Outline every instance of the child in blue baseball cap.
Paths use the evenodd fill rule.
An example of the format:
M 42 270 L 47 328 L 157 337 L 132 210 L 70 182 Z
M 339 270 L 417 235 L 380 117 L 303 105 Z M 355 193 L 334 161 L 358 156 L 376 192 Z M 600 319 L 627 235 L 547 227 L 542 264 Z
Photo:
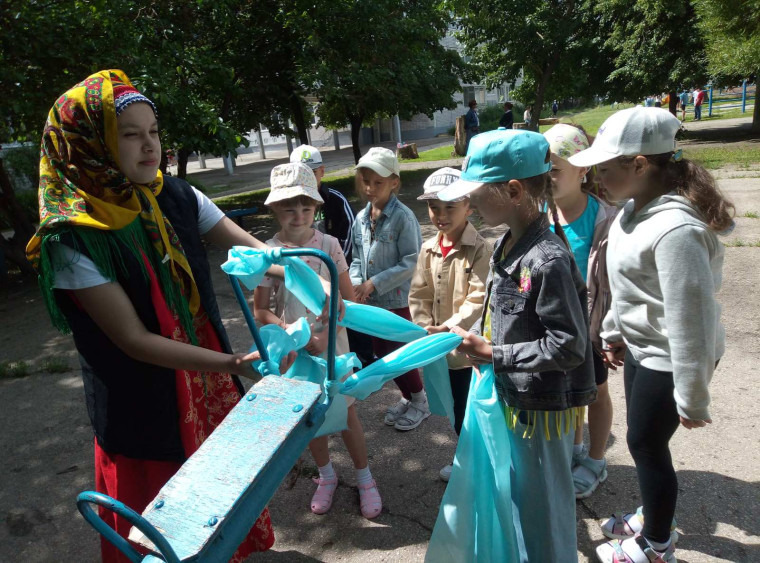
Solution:
M 483 316 L 469 332 L 454 328 L 464 339 L 458 350 L 467 356 L 474 367 L 470 401 L 450 481 L 427 553 L 427 561 L 532 561 L 577 562 L 575 495 L 571 466 L 575 423 L 596 396 L 591 342 L 588 337 L 587 288 L 560 228 L 553 233 L 545 210 L 548 206 L 554 223 L 558 224 L 551 188 L 550 144 L 538 133 L 519 130 L 494 130 L 472 138 L 459 181 L 442 190 L 438 197 L 445 201 L 469 195 L 470 202 L 488 225 L 506 224 L 509 230 L 498 240 L 491 260 Z M 483 442 L 488 461 L 465 459 L 464 449 L 474 438 Z M 482 476 L 469 504 L 457 493 L 470 475 Z M 506 540 L 486 530 L 500 529 Z M 490 486 L 494 491 L 483 496 L 480 489 Z M 479 468 L 467 467 L 470 463 L 483 464 Z

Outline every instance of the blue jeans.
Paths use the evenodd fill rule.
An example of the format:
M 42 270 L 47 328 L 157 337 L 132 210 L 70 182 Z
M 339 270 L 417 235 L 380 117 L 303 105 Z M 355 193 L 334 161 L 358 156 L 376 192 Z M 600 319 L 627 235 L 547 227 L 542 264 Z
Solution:
M 701 105 L 697 105 L 694 109 L 695 117 L 696 120 L 700 120 L 701 118 L 701 111 L 702 107 Z

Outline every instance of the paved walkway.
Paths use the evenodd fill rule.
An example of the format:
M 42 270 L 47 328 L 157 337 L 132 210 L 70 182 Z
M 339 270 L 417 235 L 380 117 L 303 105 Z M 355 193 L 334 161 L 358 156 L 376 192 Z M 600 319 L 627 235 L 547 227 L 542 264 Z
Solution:
M 261 160 L 257 151 L 239 156 L 233 175 L 228 175 L 220 158 L 206 159 L 207 169 L 200 170 L 197 160 L 188 163 L 188 176 L 209 188 L 214 188 L 213 197 L 220 197 L 269 187 L 269 175 L 274 166 L 288 162 L 287 151 L 267 152 L 268 159 Z M 353 151 L 351 147 L 336 150 L 320 150 L 327 174 L 342 173 L 349 173 L 354 165 Z M 417 144 L 419 150 L 427 150 L 453 144 L 453 137 L 445 136 L 411 141 Z M 402 165 L 402 169 L 425 167 L 419 165 L 427 163 L 409 163 Z M 395 143 L 389 142 L 374 146 L 383 146 L 395 150 Z M 369 145 L 361 148 L 363 154 L 368 150 Z

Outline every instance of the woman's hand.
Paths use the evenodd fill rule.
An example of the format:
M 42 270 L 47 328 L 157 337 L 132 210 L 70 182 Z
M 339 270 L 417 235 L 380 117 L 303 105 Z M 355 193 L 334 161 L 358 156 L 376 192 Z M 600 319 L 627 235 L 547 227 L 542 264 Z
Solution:
M 357 302 L 361 303 L 365 303 L 369 297 L 375 290 L 375 286 L 371 280 L 367 280 L 361 284 L 354 286 L 354 290 Z
M 712 419 L 698 420 L 694 420 L 686 418 L 682 416 L 679 416 L 680 422 L 683 427 L 690 430 L 692 429 L 705 427 L 708 424 L 712 424 Z
M 493 359 L 492 350 L 492 346 L 487 343 L 482 337 L 473 334 L 458 327 L 455 327 L 450 331 L 462 337 L 463 341 L 456 350 L 462 353 L 475 365 L 492 363 Z
M 257 350 L 246 354 L 239 353 L 231 355 L 229 372 L 234 374 L 251 380 L 255 383 L 261 380 L 262 376 L 252 368 L 251 363 L 262 358 Z M 292 365 L 298 355 L 294 350 L 281 360 L 280 365 L 280 373 L 285 373 Z
M 449 328 L 445 325 L 430 325 L 425 327 L 425 329 L 428 333 L 429 334 L 435 334 L 440 333 L 449 332 Z
M 605 365 L 614 371 L 617 371 L 617 366 L 624 366 L 624 360 L 627 349 L 625 342 L 622 341 L 618 342 L 607 343 L 607 347 L 602 349 L 603 351 L 603 360 Z

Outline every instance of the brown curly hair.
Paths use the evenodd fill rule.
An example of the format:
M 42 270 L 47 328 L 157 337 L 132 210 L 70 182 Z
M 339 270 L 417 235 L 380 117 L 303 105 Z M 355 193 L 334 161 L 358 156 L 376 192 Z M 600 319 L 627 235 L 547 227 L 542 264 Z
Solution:
M 717 186 L 714 177 L 702 166 L 688 159 L 673 160 L 674 152 L 652 155 L 643 155 L 655 169 L 656 180 L 660 182 L 663 187 L 669 187 L 679 195 L 689 200 L 701 213 L 705 222 L 710 229 L 716 232 L 721 232 L 727 229 L 732 225 L 735 214 L 735 206 L 728 200 Z M 637 156 L 622 156 L 617 158 L 621 166 L 628 167 Z

